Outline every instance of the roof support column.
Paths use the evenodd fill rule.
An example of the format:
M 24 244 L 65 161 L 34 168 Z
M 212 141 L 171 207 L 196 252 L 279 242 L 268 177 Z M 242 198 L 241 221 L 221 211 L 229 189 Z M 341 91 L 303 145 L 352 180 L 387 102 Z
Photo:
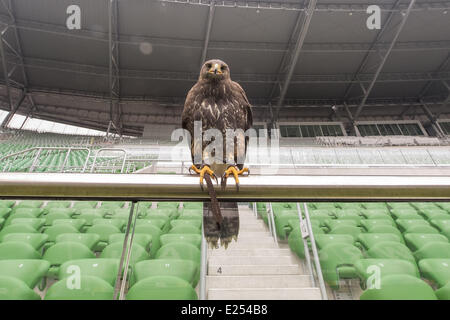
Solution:
M 120 86 L 119 77 L 120 73 L 119 66 L 118 31 L 118 0 L 109 0 L 108 9 L 108 31 L 109 53 L 109 74 L 108 78 L 109 82 L 110 106 L 110 122 L 108 126 L 110 129 L 111 125 L 116 129 L 117 132 L 121 137 L 123 124 L 122 119 L 122 112 L 120 102 Z M 105 135 L 108 136 L 109 132 Z
M 1 32 L 0 39 L 0 52 L 2 56 L 2 62 L 8 99 L 10 106 L 10 111 L 9 113 L 0 126 L 2 128 L 7 127 L 9 123 L 25 99 L 28 98 L 30 105 L 30 109 L 28 113 L 32 112 L 36 107 L 32 97 L 27 90 L 29 85 L 28 78 L 24 61 L 20 38 L 17 28 L 13 5 L 11 0 L 7 0 L 7 4 L 5 1 L 0 1 L 8 15 L 10 20 L 7 27 Z M 10 89 L 11 89 L 11 83 L 13 83 L 23 91 L 15 105 L 14 105 Z M 13 33 L 13 37 L 15 41 L 15 49 L 13 44 L 8 43 L 5 39 L 6 32 L 10 30 L 10 26 Z M 8 73 L 7 49 L 9 50 L 16 61 L 12 61 L 14 66 Z M 20 83 L 12 79 L 12 77 L 18 68 L 20 69 L 23 81 L 23 83 Z
M 394 37 L 391 42 L 389 47 L 384 56 L 380 55 L 382 59 L 376 71 L 372 80 L 369 85 L 365 90 L 365 92 L 361 102 L 358 107 L 354 115 L 354 121 L 356 121 L 365 105 L 370 94 L 389 56 L 408 18 L 415 3 L 415 0 L 411 0 L 407 10 L 404 14 L 401 22 L 396 32 Z
M 280 109 L 283 103 L 293 75 L 294 71 L 308 31 L 317 2 L 317 0 L 310 0 L 308 6 L 306 10 L 302 16 L 302 23 L 296 43 L 296 44 L 292 53 L 291 59 L 289 59 L 288 70 L 284 81 L 282 85 L 281 84 L 280 95 L 276 107 L 272 120 L 273 125 L 278 119 Z
M 211 31 L 215 13 L 215 0 L 212 0 L 209 6 L 209 13 L 208 17 L 206 30 L 204 43 L 202 53 L 200 64 L 200 66 L 202 66 L 206 59 L 210 36 Z
M 442 137 L 446 135 L 440 126 L 440 125 L 437 121 L 437 117 L 433 114 L 426 103 L 424 103 L 422 99 L 420 99 L 421 105 L 422 108 L 429 119 L 431 121 L 432 125 L 438 136 Z

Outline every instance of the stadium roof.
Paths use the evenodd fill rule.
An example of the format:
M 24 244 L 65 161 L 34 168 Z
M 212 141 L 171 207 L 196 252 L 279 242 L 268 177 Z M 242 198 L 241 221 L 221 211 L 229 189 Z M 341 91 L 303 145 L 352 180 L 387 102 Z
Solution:
M 242 84 L 254 106 L 257 120 L 267 122 L 280 106 L 280 119 L 294 112 L 298 115 L 325 119 L 330 117 L 357 119 L 381 114 L 402 118 L 406 113 L 425 114 L 431 118 L 448 113 L 450 78 L 450 1 L 418 0 L 387 0 L 375 1 L 381 9 L 381 29 L 369 30 L 366 25 L 367 9 L 374 1 L 363 0 L 285 1 L 141 0 L 34 0 L 11 0 L 0 3 L 0 26 L 3 30 L 0 101 L 2 110 L 9 110 L 20 104 L 17 113 L 105 131 L 112 115 L 114 125 L 122 128 L 124 134 L 140 134 L 145 123 L 178 123 L 185 95 L 196 80 L 201 62 L 209 58 L 220 58 L 230 65 L 232 78 Z M 81 8 L 81 30 L 69 30 L 66 25 L 68 6 L 74 4 Z M 337 105 L 342 113 L 334 115 L 332 105 Z

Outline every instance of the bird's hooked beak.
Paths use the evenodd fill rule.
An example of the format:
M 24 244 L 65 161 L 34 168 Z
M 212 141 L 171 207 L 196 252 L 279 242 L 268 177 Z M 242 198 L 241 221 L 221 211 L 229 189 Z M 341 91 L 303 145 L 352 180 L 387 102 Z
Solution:
M 221 74 L 223 73 L 221 67 L 222 66 L 216 63 L 212 65 L 208 72 L 214 74 Z

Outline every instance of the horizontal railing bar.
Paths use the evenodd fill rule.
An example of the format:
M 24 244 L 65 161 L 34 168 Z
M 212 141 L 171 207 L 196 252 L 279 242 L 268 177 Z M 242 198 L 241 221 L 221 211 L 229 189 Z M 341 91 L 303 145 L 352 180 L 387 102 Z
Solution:
M 450 201 L 450 171 L 441 169 L 438 175 L 425 175 L 412 170 L 406 175 L 401 175 L 402 169 L 397 168 L 395 173 L 388 174 L 381 172 L 377 175 L 368 169 L 367 174 L 327 175 L 318 173 L 293 176 L 283 175 L 254 175 L 241 178 L 240 191 L 236 191 L 233 179 L 228 179 L 228 187 L 223 191 L 217 186 L 217 198 L 221 201 L 316 201 L 322 200 L 357 201 Z M 201 201 L 210 199 L 208 193 L 200 189 L 198 176 L 166 174 L 120 174 L 36 173 L 0 173 L 0 198 L 19 199 L 32 198 L 53 199 L 139 201 L 143 200 L 162 201 Z

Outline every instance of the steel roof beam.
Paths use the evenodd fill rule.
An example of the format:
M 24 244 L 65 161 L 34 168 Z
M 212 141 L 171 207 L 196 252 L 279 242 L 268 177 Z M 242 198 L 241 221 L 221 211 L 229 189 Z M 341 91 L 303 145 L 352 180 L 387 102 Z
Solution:
M 203 46 L 200 64 L 201 67 L 206 60 L 209 42 L 210 40 L 210 35 L 214 18 L 215 10 L 215 0 L 213 0 L 209 5 L 209 12 L 207 21 L 207 25 L 205 34 L 205 38 Z
M 118 4 L 117 0 L 110 0 L 108 7 L 108 33 L 109 55 L 109 63 L 108 76 L 110 100 L 110 124 L 112 123 L 118 134 L 122 136 L 122 114 L 119 101 L 120 97 L 120 83 L 119 54 L 119 50 L 117 41 L 118 39 Z M 114 119 L 114 109 L 116 109 L 116 119 Z
M 304 5 L 294 1 L 288 1 L 248 0 L 237 1 L 233 0 L 215 0 L 217 7 L 237 8 L 248 9 L 272 10 L 293 11 L 305 11 L 308 9 Z M 347 4 L 323 3 L 316 6 L 315 11 L 320 12 L 366 12 L 368 5 L 363 3 L 357 4 Z M 450 1 L 441 1 L 431 3 L 425 2 L 417 4 L 413 11 L 430 11 L 448 9 L 450 5 Z M 166 3 L 173 3 L 182 5 L 197 6 L 207 6 L 214 0 L 158 0 L 159 2 Z M 380 8 L 382 12 L 397 12 L 406 9 L 407 5 L 403 4 L 397 9 L 392 9 L 390 5 L 381 3 L 382 4 L 377 4 Z
M 272 123 L 276 122 L 278 118 L 280 109 L 284 101 L 288 89 L 291 82 L 294 71 L 298 61 L 299 56 L 303 46 L 304 41 L 308 32 L 314 11 L 318 0 L 309 0 L 308 7 L 306 11 L 304 12 L 303 19 L 295 47 L 290 60 L 289 61 L 288 70 L 284 81 L 281 87 L 280 96 L 277 102 L 276 108 L 273 116 Z
M 28 114 L 32 112 L 35 108 L 35 104 L 32 96 L 28 94 L 27 89 L 29 86 L 28 76 L 24 62 L 24 60 L 20 37 L 17 28 L 16 20 L 14 12 L 14 8 L 11 0 L 7 0 L 7 5 L 4 0 L 1 0 L 2 4 L 8 14 L 9 21 L 7 26 L 2 32 L 0 41 L 2 44 L 0 50 L 2 54 L 2 59 L 6 59 L 7 54 L 5 49 L 3 46 L 3 42 L 7 46 L 19 62 L 19 64 L 15 64 L 8 75 L 8 79 L 4 78 L 7 84 L 11 82 L 22 87 L 22 93 L 15 106 L 12 102 L 12 97 L 8 94 L 10 98 L 11 104 L 10 112 L 1 125 L 2 128 L 7 127 L 9 123 L 12 119 L 16 112 L 20 107 L 26 97 L 30 102 L 31 106 Z M 11 26 L 16 44 L 16 49 L 4 39 L 5 33 L 9 30 L 9 26 Z M 20 66 L 23 81 L 23 85 L 10 78 L 13 74 L 17 67 Z
M 411 0 L 409 4 L 408 8 L 404 14 L 401 22 L 395 34 L 387 51 L 384 55 L 378 67 L 372 80 L 367 88 L 363 98 L 354 115 L 354 119 L 356 122 L 376 82 L 396 42 L 408 18 L 415 3 L 415 0 Z
M 92 30 L 85 29 L 77 30 L 77 33 L 68 32 L 67 28 L 59 25 L 25 20 L 16 20 L 16 28 L 27 31 L 33 31 L 64 36 L 70 38 L 89 40 L 104 42 L 108 42 L 108 33 Z M 373 47 L 373 43 L 304 43 L 302 51 L 312 53 L 324 53 L 328 52 L 332 53 L 347 52 L 375 52 L 379 50 L 386 50 L 390 43 L 380 42 Z M 193 40 L 139 36 L 120 35 L 117 43 L 120 45 L 138 45 L 143 42 L 148 42 L 155 46 L 181 48 L 192 48 L 203 49 L 205 40 Z M 210 40 L 208 43 L 208 49 L 232 51 L 251 51 L 282 52 L 286 52 L 286 43 L 262 42 L 215 41 Z M 397 42 L 392 51 L 423 51 L 446 50 L 450 50 L 450 41 L 409 41 L 407 42 Z M 296 42 L 290 41 L 288 46 L 294 46 Z M 9 25 L 0 21 L 0 24 Z M 0 13 L 0 16 L 6 16 Z

